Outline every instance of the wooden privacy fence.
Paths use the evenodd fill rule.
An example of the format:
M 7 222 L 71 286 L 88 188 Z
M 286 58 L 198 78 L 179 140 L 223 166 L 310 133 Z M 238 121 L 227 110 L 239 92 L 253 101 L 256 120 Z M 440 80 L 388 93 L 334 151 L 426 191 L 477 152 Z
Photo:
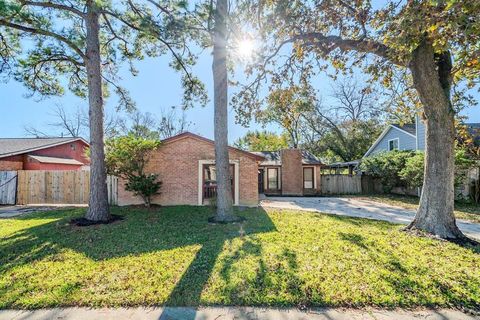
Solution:
M 321 175 L 321 190 L 322 194 L 358 194 L 362 193 L 362 176 L 358 175 L 332 175 L 328 174 L 326 175 Z
M 17 178 L 17 171 L 0 171 L 0 205 L 8 205 L 8 204 L 12 205 L 16 203 Z
M 88 202 L 90 187 L 90 171 L 69 171 L 55 171 L 33 170 L 31 171 L 18 171 L 17 204 L 87 204 Z M 117 205 L 118 179 L 115 177 L 108 177 L 107 181 L 109 194 L 108 199 L 110 204 Z

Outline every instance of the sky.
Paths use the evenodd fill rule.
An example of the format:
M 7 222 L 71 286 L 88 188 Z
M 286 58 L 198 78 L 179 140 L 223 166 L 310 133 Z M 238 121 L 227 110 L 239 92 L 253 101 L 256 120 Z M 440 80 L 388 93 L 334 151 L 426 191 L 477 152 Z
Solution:
M 0 84 L 0 137 L 22 137 L 27 136 L 24 126 L 31 126 L 48 131 L 48 123 L 52 123 L 55 119 L 51 114 L 56 105 L 62 105 L 66 111 L 74 111 L 78 106 L 87 108 L 87 102 L 67 92 L 64 96 L 41 99 L 27 97 L 29 91 L 19 83 L 12 80 Z M 120 73 L 122 85 L 128 89 L 140 112 L 147 112 L 159 116 L 163 110 L 168 111 L 170 107 L 180 105 L 182 97 L 182 90 L 179 75 L 168 67 L 169 57 L 165 56 L 158 58 L 150 58 L 136 63 L 139 74 L 133 77 L 124 67 Z M 212 57 L 207 49 L 202 54 L 193 71 L 206 85 L 210 99 L 208 105 L 204 107 L 197 106 L 186 111 L 187 120 L 191 122 L 190 131 L 211 139 L 213 138 L 213 102 L 211 98 L 213 94 L 213 83 L 211 67 Z M 242 136 L 250 129 L 262 129 L 258 124 L 252 123 L 249 129 L 235 123 L 234 110 L 229 106 L 229 142 L 233 143 L 236 139 Z M 328 92 L 332 85 L 332 80 L 323 75 L 315 82 L 318 83 L 317 89 L 323 92 Z M 469 122 L 480 122 L 480 107 L 478 106 L 465 111 Z M 106 106 L 107 112 L 115 112 L 115 99 L 107 99 Z M 281 130 L 273 124 L 266 128 L 272 131 Z M 241 73 L 242 66 L 239 62 L 236 73 Z M 476 98 L 480 101 L 480 94 L 475 92 Z

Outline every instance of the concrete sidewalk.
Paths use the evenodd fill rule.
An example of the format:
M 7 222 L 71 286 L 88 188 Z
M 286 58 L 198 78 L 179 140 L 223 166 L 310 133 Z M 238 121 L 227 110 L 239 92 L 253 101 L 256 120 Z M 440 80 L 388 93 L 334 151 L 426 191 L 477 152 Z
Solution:
M 6 310 L 0 311 L 0 320 L 45 320 L 49 319 L 56 320 L 84 320 L 105 319 L 120 320 L 124 319 L 135 320 L 232 320 L 304 320 L 308 319 L 315 320 L 348 320 L 352 319 L 385 320 L 398 320 L 417 319 L 440 320 L 471 320 L 479 318 L 458 311 L 445 309 L 435 310 L 410 311 L 400 310 L 391 311 L 376 309 L 357 310 L 351 309 L 315 309 L 304 311 L 296 309 L 280 309 L 243 307 L 203 308 L 143 308 L 94 309 L 82 308 L 63 308 L 45 309 L 33 311 Z

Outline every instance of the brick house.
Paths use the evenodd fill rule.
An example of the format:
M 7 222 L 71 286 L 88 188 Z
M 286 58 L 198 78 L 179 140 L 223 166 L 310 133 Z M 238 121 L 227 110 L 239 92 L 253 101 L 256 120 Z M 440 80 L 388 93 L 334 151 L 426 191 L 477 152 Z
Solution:
M 192 205 L 201 205 L 206 204 L 215 196 L 215 161 L 214 142 L 201 136 L 186 132 L 164 140 L 159 148 L 151 156 L 146 169 L 147 172 L 159 174 L 159 178 L 163 183 L 159 194 L 153 197 L 152 203 L 164 205 L 177 205 L 181 204 Z M 229 148 L 232 188 L 232 198 L 235 205 L 253 206 L 258 204 L 258 190 L 257 185 L 258 163 L 263 160 L 263 157 L 231 147 Z M 120 179 L 118 191 L 118 205 L 142 204 L 142 200 L 124 189 L 124 182 Z
M 78 170 L 88 167 L 90 162 L 85 152 L 89 145 L 86 141 L 81 138 L 0 138 L 0 171 L 31 170 Z
M 162 184 L 159 194 L 153 197 L 152 203 L 164 205 L 207 205 L 216 194 L 214 141 L 186 132 L 164 140 L 161 145 L 151 156 L 146 169 L 147 173 L 157 173 Z M 265 176 L 263 172 L 272 172 L 267 169 L 274 166 L 265 165 L 265 161 L 269 161 L 264 154 L 244 151 L 229 146 L 230 167 L 232 188 L 232 200 L 235 205 L 250 206 L 258 206 L 259 196 L 264 190 L 260 187 Z M 282 162 L 275 165 L 278 170 L 282 188 L 278 189 L 276 194 L 295 195 L 301 195 L 315 193 L 319 190 L 319 171 L 320 162 L 312 156 L 299 150 L 291 149 L 280 151 Z M 143 203 L 140 197 L 136 197 L 124 189 L 124 182 L 120 178 L 118 192 L 118 205 L 124 205 L 139 204 Z M 308 178 L 304 182 L 304 176 Z
M 319 159 L 305 150 L 295 149 L 285 149 L 280 151 L 274 151 L 252 152 L 255 154 L 263 156 L 265 160 L 259 163 L 259 167 L 258 186 L 259 192 L 268 195 L 296 196 L 315 195 L 321 193 L 321 169 L 323 165 Z

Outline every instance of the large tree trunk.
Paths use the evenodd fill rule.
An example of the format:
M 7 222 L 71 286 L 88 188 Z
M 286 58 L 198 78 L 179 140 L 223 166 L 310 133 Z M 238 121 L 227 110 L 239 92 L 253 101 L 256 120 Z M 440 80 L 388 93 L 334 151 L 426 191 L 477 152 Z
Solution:
M 213 36 L 213 41 L 214 45 L 213 52 L 213 63 L 212 67 L 214 82 L 214 130 L 216 169 L 217 193 L 217 211 L 214 220 L 218 222 L 229 222 L 237 220 L 236 216 L 233 214 L 231 182 L 230 178 L 228 146 L 228 80 L 227 71 L 226 32 L 227 34 L 226 20 L 228 13 L 228 0 L 217 0 L 216 4 L 215 19 L 215 24 Z
M 418 93 L 423 106 L 426 123 L 426 143 L 424 179 L 420 203 L 415 219 L 408 228 L 423 230 L 441 238 L 450 239 L 464 238 L 456 224 L 454 214 L 454 139 L 455 135 L 454 122 L 454 113 L 450 99 L 451 79 L 451 60 L 450 53 L 435 54 L 431 43 L 424 40 L 414 52 L 410 66 L 415 87 Z
M 108 194 L 106 182 L 106 172 L 104 146 L 104 134 L 103 125 L 104 115 L 102 89 L 101 64 L 99 38 L 99 15 L 97 6 L 93 0 L 87 1 L 86 33 L 86 67 L 88 79 L 89 116 L 90 136 L 90 148 L 91 170 L 90 183 L 89 206 L 85 218 L 94 221 L 107 221 L 111 218 L 109 210 L 108 199 Z

